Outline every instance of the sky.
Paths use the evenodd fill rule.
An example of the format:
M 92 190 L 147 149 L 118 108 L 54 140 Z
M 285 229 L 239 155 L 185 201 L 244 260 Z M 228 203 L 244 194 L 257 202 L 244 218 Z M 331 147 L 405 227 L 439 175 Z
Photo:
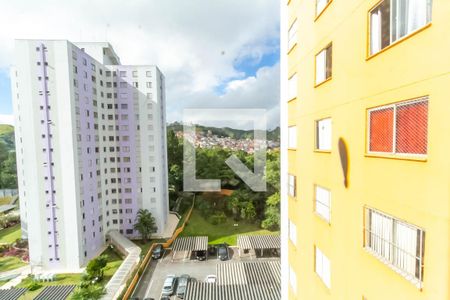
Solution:
M 244 1 L 240 0 L 163 0 L 139 0 L 127 1 L 119 0 L 73 1 L 43 0 L 37 1 L 15 0 L 2 2 L 2 17 L 0 21 L 0 83 L 0 123 L 6 122 L 12 113 L 10 89 L 9 69 L 14 63 L 14 39 L 66 39 L 70 41 L 109 41 L 124 64 L 156 64 L 166 77 L 167 116 L 168 122 L 181 121 L 184 108 L 244 108 L 267 109 L 268 128 L 275 128 L 279 123 L 279 1 L 261 0 Z M 234 127 L 243 128 L 250 126 L 248 122 L 236 123 Z

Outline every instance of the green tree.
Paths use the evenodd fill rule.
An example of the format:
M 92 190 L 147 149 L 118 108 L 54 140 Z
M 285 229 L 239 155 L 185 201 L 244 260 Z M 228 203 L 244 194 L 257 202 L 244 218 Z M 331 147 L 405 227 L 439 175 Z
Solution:
M 251 201 L 249 201 L 245 203 L 241 210 L 241 217 L 249 221 L 254 221 L 257 214 L 255 208 L 255 207 Z
M 72 300 L 97 300 L 102 298 L 102 297 L 106 292 L 103 286 L 102 286 L 98 284 L 94 284 L 92 285 L 88 285 L 84 287 L 77 287 L 73 293 L 71 297 Z
M 266 201 L 265 217 L 261 225 L 264 229 L 275 230 L 279 229 L 280 225 L 280 196 L 279 192 L 272 194 Z
M 103 270 L 106 266 L 108 261 L 108 259 L 106 255 L 102 255 L 98 257 L 91 260 L 88 264 L 86 268 L 86 271 L 88 275 L 91 279 L 97 277 L 101 279 L 103 276 Z
M 155 223 L 155 220 L 151 213 L 146 209 L 140 209 L 137 214 L 136 221 L 134 225 L 134 229 L 138 230 L 140 233 L 144 242 L 145 243 L 151 235 L 153 233 L 157 231 L 157 227 Z

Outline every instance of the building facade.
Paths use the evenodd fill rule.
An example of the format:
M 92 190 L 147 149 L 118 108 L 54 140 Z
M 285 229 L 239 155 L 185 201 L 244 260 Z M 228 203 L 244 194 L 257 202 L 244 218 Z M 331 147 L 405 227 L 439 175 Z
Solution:
M 14 105 L 17 163 L 22 226 L 22 235 L 29 240 L 30 260 L 32 267 L 64 271 L 77 270 L 101 252 L 108 231 L 115 230 L 130 238 L 136 237 L 140 234 L 133 228 L 139 208 L 148 209 L 155 218 L 158 229 L 157 235 L 164 231 L 168 214 L 168 198 L 164 76 L 156 66 L 121 65 L 119 58 L 108 43 L 73 43 L 63 40 L 17 40 L 15 50 L 15 64 L 11 71 L 12 93 Z
M 282 55 L 286 61 L 285 83 L 287 87 L 286 112 L 287 154 L 287 189 L 286 193 L 288 226 L 287 245 L 289 275 L 286 283 L 289 299 L 376 299 L 441 300 L 450 299 L 450 188 L 450 168 L 449 113 L 450 60 L 445 58 L 450 51 L 450 2 L 442 0 L 345 0 L 292 0 L 280 4 L 285 6 L 287 49 Z

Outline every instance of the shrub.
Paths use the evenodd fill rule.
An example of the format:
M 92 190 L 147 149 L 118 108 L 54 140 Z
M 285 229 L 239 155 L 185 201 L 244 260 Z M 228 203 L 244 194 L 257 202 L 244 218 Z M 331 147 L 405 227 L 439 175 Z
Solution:
M 27 248 L 28 246 L 28 242 L 29 241 L 19 238 L 15 241 L 15 245 L 14 246 L 18 248 Z
M 28 288 L 29 291 L 34 291 L 42 287 L 42 284 L 41 284 L 36 281 L 34 281 L 30 283 L 27 288 Z
M 72 295 L 72 299 L 75 300 L 94 300 L 101 299 L 103 295 L 104 295 L 106 291 L 105 290 L 101 285 L 97 284 L 93 284 L 85 287 L 80 287 L 80 286 L 76 288 Z

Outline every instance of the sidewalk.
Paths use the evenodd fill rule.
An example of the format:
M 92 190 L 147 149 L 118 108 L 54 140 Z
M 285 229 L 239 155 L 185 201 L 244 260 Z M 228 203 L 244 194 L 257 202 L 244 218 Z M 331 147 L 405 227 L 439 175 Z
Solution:
M 7 289 L 14 287 L 19 284 L 22 280 L 28 276 L 31 272 L 30 265 L 8 271 L 0 273 L 0 279 L 5 278 L 12 277 L 16 275 L 18 276 L 14 278 L 9 281 L 2 286 L 1 285 L 0 289 L 4 290 Z

